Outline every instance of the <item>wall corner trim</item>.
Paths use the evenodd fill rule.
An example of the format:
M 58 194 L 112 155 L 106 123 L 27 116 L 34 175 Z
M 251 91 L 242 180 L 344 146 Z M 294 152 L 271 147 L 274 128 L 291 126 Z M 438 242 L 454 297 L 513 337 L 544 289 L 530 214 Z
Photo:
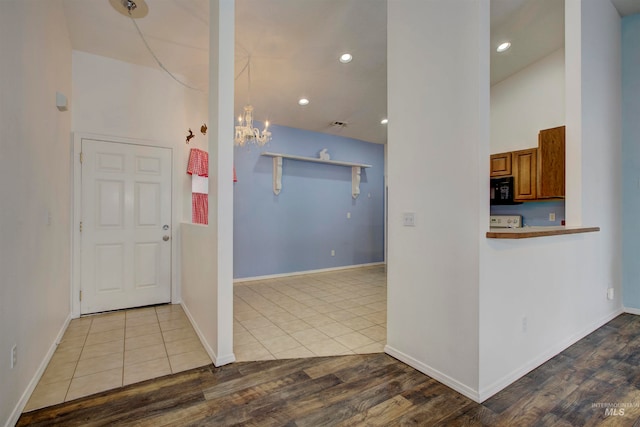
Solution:
M 228 364 L 235 362 L 236 360 L 234 353 L 232 353 L 227 355 L 219 357 L 214 360 L 214 363 L 215 367 L 219 367 Z
M 69 325 L 73 315 L 69 313 L 56 337 L 39 366 L 24 392 L 14 408 L 9 418 L 5 424 L 5 427 L 10 427 L 15 426 L 19 419 L 34 390 L 39 382 L 55 352 L 56 349 Z
M 235 361 L 235 355 L 232 353 L 223 357 L 218 357 L 208 341 L 206 340 L 204 335 L 198 326 L 189 310 L 187 306 L 184 302 L 179 302 L 185 312 L 199 339 L 212 361 L 216 367 L 231 363 Z
M 480 398 L 479 402 L 483 402 L 519 379 L 531 371 L 545 363 L 569 347 L 612 320 L 616 317 L 624 312 L 622 308 L 618 308 L 612 312 L 596 321 L 577 333 L 572 335 L 531 360 L 520 368 L 511 372 L 487 387 L 483 388 L 479 393 Z
M 386 344 L 384 351 L 391 356 L 425 374 L 430 376 L 445 385 L 478 403 L 480 402 L 478 392 L 470 387 L 427 365 L 400 351 Z
M 640 315 L 640 309 L 636 308 L 624 307 L 623 310 L 624 314 L 625 313 L 636 315 Z

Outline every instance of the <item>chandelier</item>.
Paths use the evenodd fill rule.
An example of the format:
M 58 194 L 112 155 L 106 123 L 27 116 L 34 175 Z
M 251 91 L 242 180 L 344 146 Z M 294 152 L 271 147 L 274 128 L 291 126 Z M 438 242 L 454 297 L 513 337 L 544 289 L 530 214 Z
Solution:
M 234 144 L 238 146 L 244 146 L 247 142 L 255 144 L 259 146 L 263 146 L 271 140 L 271 132 L 268 131 L 269 122 L 265 120 L 265 125 L 262 132 L 258 129 L 253 127 L 253 107 L 250 102 L 251 83 L 250 74 L 250 56 L 244 69 L 247 69 L 248 83 L 248 103 L 244 107 L 243 115 L 238 117 L 238 124 L 235 128 L 235 133 Z M 243 69 L 240 74 L 245 70 Z
M 271 133 L 268 129 L 269 123 L 268 121 L 265 122 L 265 126 L 262 132 L 258 129 L 253 127 L 253 106 L 249 105 L 244 105 L 244 114 L 238 118 L 239 125 L 235 126 L 235 132 L 234 145 L 243 146 L 248 142 L 257 144 L 259 146 L 263 146 L 271 140 Z

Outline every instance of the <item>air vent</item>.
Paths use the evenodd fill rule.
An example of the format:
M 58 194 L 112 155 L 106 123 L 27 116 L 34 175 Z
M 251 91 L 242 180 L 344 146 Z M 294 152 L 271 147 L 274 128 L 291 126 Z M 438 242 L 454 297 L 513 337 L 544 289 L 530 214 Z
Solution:
M 343 128 L 347 126 L 347 122 L 339 121 L 333 121 L 335 122 L 331 122 L 331 126 L 334 127 L 336 127 Z

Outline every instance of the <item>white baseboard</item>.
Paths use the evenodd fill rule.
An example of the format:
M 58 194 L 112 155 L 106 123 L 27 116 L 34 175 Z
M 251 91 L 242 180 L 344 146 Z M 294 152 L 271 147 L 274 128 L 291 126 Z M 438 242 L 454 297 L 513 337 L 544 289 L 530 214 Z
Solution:
M 214 366 L 218 367 L 235 362 L 236 360 L 234 353 L 231 353 L 231 354 L 224 356 L 218 357 L 214 362 Z
M 640 310 L 632 309 L 619 309 L 593 323 L 586 328 L 558 344 L 524 365 L 524 366 L 511 372 L 489 386 L 477 391 L 439 371 L 393 348 L 389 346 L 385 346 L 385 352 L 401 361 L 435 379 L 447 386 L 473 400 L 476 402 L 481 403 L 508 386 L 529 372 L 538 367 L 605 324 L 624 312 L 629 312 L 632 314 L 640 314 Z
M 640 309 L 624 307 L 623 310 L 623 312 L 636 315 L 640 315 Z
M 479 400 L 476 400 L 481 403 L 519 379 L 528 373 L 546 362 L 580 340 L 607 323 L 622 313 L 623 309 L 618 309 L 613 312 L 593 323 L 579 332 L 573 335 L 549 349 L 540 355 L 530 361 L 523 366 L 506 375 L 497 381 L 487 387 L 483 388 L 479 393 Z
M 270 279 L 288 277 L 294 276 L 311 274 L 329 272 L 336 271 L 359 268 L 375 266 L 381 265 L 385 265 L 385 262 L 376 262 L 374 263 L 370 263 L 328 268 L 322 269 L 310 270 L 286 273 L 277 274 L 234 279 L 234 284 L 253 281 Z
M 410 356 L 387 345 L 383 348 L 386 353 L 425 374 L 435 379 L 441 383 L 449 387 L 476 402 L 479 402 L 478 392 L 472 388 L 445 374 L 417 360 Z
M 183 301 L 180 304 L 185 312 L 200 341 L 211 359 L 216 367 L 231 363 L 235 361 L 235 356 L 233 353 L 219 357 L 216 354 L 195 321 L 189 310 L 187 306 Z
M 70 312 L 66 319 L 56 337 L 39 366 L 38 368 L 11 414 L 4 427 L 11 427 L 15 425 L 27 404 L 33 392 L 45 371 L 50 361 L 54 354 L 56 349 L 62 338 L 72 318 L 72 314 Z

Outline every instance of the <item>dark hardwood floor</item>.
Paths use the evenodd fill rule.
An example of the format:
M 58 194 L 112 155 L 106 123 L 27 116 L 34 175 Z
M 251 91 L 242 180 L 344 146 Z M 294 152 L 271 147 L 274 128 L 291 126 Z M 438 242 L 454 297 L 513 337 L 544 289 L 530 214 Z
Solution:
M 55 406 L 23 414 L 18 422 L 18 426 L 113 426 L 227 426 L 234 425 L 257 426 L 394 426 L 398 425 L 437 426 L 479 425 L 486 426 L 592 426 L 597 425 L 640 426 L 640 317 L 624 313 L 482 404 L 478 404 L 385 354 L 360 355 L 237 363 L 217 368 L 208 366 L 102 393 Z M 619 405 L 614 408 L 604 408 L 605 404 Z

